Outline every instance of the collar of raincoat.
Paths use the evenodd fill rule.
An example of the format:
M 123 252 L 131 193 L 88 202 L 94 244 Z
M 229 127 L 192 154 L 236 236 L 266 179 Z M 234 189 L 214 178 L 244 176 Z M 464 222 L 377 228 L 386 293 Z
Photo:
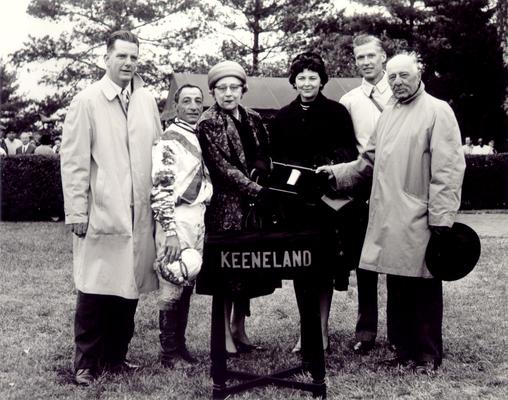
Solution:
M 423 82 L 421 80 L 417 89 L 412 95 L 405 99 L 398 101 L 401 104 L 408 104 L 410 103 L 421 94 L 425 90 L 425 86 Z
M 101 80 L 102 84 L 102 90 L 106 98 L 111 102 L 118 94 L 114 86 L 109 83 L 109 78 L 105 75 Z M 141 77 L 137 74 L 135 74 L 131 82 L 131 90 L 132 88 L 131 95 L 137 89 L 144 86 L 144 82 Z

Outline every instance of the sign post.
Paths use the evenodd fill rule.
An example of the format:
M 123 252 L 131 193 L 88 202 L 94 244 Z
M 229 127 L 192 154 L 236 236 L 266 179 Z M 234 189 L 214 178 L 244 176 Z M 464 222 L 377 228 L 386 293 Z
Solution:
M 198 278 L 197 293 L 213 295 L 212 306 L 211 345 L 211 374 L 213 382 L 213 399 L 225 399 L 228 395 L 259 386 L 271 384 L 311 392 L 314 397 L 326 398 L 325 365 L 321 330 L 318 286 L 314 283 L 329 278 L 329 271 L 324 270 L 326 265 L 336 265 L 337 251 L 331 237 L 326 241 L 322 232 L 314 231 L 295 232 L 227 232 L 208 236 L 205 245 L 202 270 Z M 260 375 L 227 369 L 225 342 L 224 298 L 227 291 L 225 283 L 228 279 L 235 276 L 246 278 L 258 275 L 267 278 L 290 279 L 302 287 L 301 296 L 298 300 L 301 312 L 302 342 L 302 364 L 288 370 L 279 371 L 266 375 Z M 312 383 L 301 382 L 288 378 L 303 371 L 311 373 Z M 237 385 L 227 386 L 227 380 L 232 378 L 245 381 Z

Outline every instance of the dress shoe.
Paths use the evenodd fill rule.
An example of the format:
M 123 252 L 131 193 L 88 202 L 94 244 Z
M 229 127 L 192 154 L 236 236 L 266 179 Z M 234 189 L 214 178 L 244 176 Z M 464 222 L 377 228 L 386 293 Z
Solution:
M 234 343 L 239 353 L 249 353 L 254 350 L 260 351 L 265 349 L 263 347 L 256 345 L 245 343 L 239 340 L 235 339 L 234 338 Z
M 197 358 L 194 357 L 189 351 L 186 346 L 182 347 L 178 350 L 178 352 L 179 356 L 185 361 L 190 364 L 194 364 L 198 362 Z
M 388 367 L 395 367 L 393 368 L 405 367 L 409 365 L 410 361 L 409 359 L 397 356 L 392 358 L 386 359 L 380 361 L 380 365 Z
M 108 368 L 109 372 L 114 373 L 134 372 L 140 369 L 140 365 L 135 364 L 127 360 L 124 360 L 120 362 L 113 365 L 112 365 Z
M 237 352 L 232 352 L 226 351 L 226 358 L 237 358 L 241 355 L 240 354 L 237 350 Z
M 76 384 L 85 386 L 89 386 L 95 381 L 95 377 L 91 370 L 92 369 L 86 368 L 84 369 L 78 369 L 76 372 L 75 376 L 75 380 Z
M 431 376 L 435 376 L 439 367 L 439 363 L 436 361 L 423 361 L 421 362 L 415 362 L 413 368 L 414 372 L 417 373 L 426 375 Z
M 358 341 L 353 347 L 353 351 L 357 354 L 365 355 L 369 353 L 374 347 L 374 341 Z

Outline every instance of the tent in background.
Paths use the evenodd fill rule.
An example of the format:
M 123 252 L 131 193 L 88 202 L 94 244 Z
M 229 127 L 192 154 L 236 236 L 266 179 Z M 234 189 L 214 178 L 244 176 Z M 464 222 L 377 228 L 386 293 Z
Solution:
M 297 96 L 294 88 L 290 85 L 287 77 L 282 78 L 266 77 L 248 77 L 247 83 L 249 90 L 243 97 L 242 104 L 259 112 L 262 116 L 267 117 L 274 114 L 278 110 L 292 101 Z M 215 102 L 209 92 L 206 74 L 175 73 L 171 79 L 168 95 L 161 118 L 165 122 L 169 121 L 175 118 L 176 114 L 175 106 L 173 101 L 176 90 L 181 86 L 185 84 L 192 84 L 200 87 L 204 95 L 204 104 L 205 110 Z M 324 95 L 333 100 L 338 101 L 345 93 L 361 84 L 361 78 L 331 78 L 325 86 L 323 91 Z

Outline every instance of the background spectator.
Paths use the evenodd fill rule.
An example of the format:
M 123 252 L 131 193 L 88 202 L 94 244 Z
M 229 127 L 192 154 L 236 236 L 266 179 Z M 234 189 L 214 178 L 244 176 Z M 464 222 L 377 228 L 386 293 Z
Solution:
M 466 137 L 465 139 L 465 143 L 462 147 L 465 155 L 469 155 L 472 154 L 472 153 L 474 146 L 472 142 L 470 137 Z
M 7 154 L 7 148 L 4 141 L 4 132 L 5 128 L 4 126 L 0 124 L 0 150 L 1 148 L 0 155 L 6 156 Z
M 495 149 L 495 141 L 492 139 L 491 139 L 488 144 L 489 148 L 490 146 L 492 150 L 491 154 L 497 154 L 497 151 Z
M 22 145 L 16 149 L 16 154 L 33 154 L 36 148 L 31 142 L 30 144 L 30 137 L 28 133 L 25 132 L 20 135 L 20 138 Z
M 6 139 L 4 141 L 5 145 L 4 150 L 6 150 L 7 155 L 15 155 L 16 153 L 16 149 L 22 145 L 22 143 L 16 136 L 15 132 L 11 131 L 9 131 L 8 130 Z
M 59 154 L 61 145 L 61 137 L 59 136 L 54 139 L 54 144 L 53 149 L 54 153 Z
M 35 149 L 34 154 L 39 155 L 43 155 L 54 156 L 55 154 L 51 146 L 51 139 L 49 135 L 45 134 L 41 136 L 40 141 L 41 144 Z
M 486 155 L 493 154 L 492 149 L 490 146 L 484 144 L 483 142 L 483 138 L 479 138 L 478 141 L 478 145 L 473 147 L 472 152 L 471 154 L 478 155 Z

